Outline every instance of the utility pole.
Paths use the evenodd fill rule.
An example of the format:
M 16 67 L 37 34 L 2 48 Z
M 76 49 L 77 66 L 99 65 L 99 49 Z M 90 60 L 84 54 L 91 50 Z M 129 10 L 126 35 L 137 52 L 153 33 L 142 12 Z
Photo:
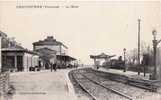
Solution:
M 157 72 L 156 63 L 156 53 L 157 45 L 156 34 L 156 30 L 154 30 L 152 31 L 153 37 L 153 58 L 154 56 L 153 60 L 154 58 L 153 64 L 154 62 L 154 67 L 153 78 L 155 81 Z
M 138 75 L 140 75 L 140 23 L 141 19 L 138 19 Z
M 157 69 L 156 58 L 157 50 L 157 46 L 161 41 L 161 40 L 158 40 L 156 39 L 157 31 L 155 30 L 152 31 L 153 38 L 152 43 L 153 41 L 153 51 L 154 49 L 153 54 L 154 59 L 153 57 L 154 60 L 153 63 L 154 61 L 154 71 L 152 77 L 153 80 L 156 80 L 157 78 Z

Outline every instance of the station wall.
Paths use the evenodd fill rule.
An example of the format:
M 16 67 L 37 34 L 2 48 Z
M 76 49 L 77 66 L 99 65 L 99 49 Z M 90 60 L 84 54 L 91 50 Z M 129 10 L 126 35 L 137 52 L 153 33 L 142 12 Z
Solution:
M 24 66 L 23 64 L 24 68 L 24 71 L 29 71 L 29 67 L 33 67 L 38 66 L 39 56 L 27 53 L 25 53 L 23 57 L 23 60 L 24 64 L 23 62 Z

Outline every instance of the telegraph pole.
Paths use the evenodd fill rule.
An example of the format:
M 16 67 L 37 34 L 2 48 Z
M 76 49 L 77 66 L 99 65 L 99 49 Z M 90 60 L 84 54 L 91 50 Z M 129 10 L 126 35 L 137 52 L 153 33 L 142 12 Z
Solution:
M 141 19 L 138 19 L 138 75 L 140 75 L 140 23 Z
M 153 54 L 154 52 L 153 57 L 154 57 L 153 60 L 154 58 L 153 64 L 154 62 L 154 67 L 153 78 L 155 81 L 157 72 L 156 63 L 156 51 L 157 45 L 156 34 L 156 30 L 154 30 L 152 31 L 153 37 Z

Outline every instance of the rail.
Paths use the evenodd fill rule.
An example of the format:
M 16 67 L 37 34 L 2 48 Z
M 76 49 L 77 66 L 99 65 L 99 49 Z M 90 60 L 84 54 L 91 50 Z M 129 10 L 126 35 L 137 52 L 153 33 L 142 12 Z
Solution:
M 95 81 L 82 74 L 81 75 L 83 76 L 94 83 L 101 86 L 101 87 L 106 88 L 106 89 L 111 91 L 126 98 L 130 100 L 135 100 L 129 96 L 125 94 L 120 91 L 114 89 L 101 84 L 100 83 L 100 82 Z
M 91 100 L 97 100 L 97 98 L 93 95 L 89 92 L 91 91 L 88 91 L 88 90 L 84 88 L 83 84 L 79 82 L 77 78 L 75 76 L 73 72 L 72 75 L 74 79 L 81 88 L 93 99 Z
M 93 83 L 98 85 L 108 90 L 109 91 L 110 91 L 116 94 L 126 98 L 126 99 L 133 100 L 134 100 L 134 99 L 126 94 L 125 94 L 120 91 L 114 89 L 101 84 L 100 83 L 100 82 L 95 81 L 89 78 L 83 74 L 78 72 L 76 73 L 72 73 L 72 75 L 74 78 L 74 79 L 84 91 L 90 95 L 93 100 L 97 100 L 97 96 L 96 98 L 93 94 L 92 96 L 92 92 L 91 94 L 90 91 L 85 88 L 84 87 L 82 83 L 80 82 L 79 81 L 75 76 L 75 74 L 80 74 L 85 78 Z
M 136 87 L 148 90 L 153 92 L 157 92 L 157 88 L 161 86 L 157 85 L 156 84 L 156 83 L 160 83 L 161 81 L 155 80 L 149 80 L 137 79 L 128 77 L 124 75 L 122 75 L 111 73 L 99 71 L 96 71 L 92 69 L 90 70 L 96 73 L 105 73 L 108 77 L 110 80 L 119 82 L 123 83 Z

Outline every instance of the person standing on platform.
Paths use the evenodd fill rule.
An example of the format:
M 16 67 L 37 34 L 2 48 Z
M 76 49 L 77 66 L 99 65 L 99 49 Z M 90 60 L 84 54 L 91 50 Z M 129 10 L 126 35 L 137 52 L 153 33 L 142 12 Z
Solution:
M 50 62 L 51 73 L 53 69 L 53 64 L 51 63 Z
M 58 70 L 57 69 L 57 66 L 55 62 L 53 65 L 54 71 Z

